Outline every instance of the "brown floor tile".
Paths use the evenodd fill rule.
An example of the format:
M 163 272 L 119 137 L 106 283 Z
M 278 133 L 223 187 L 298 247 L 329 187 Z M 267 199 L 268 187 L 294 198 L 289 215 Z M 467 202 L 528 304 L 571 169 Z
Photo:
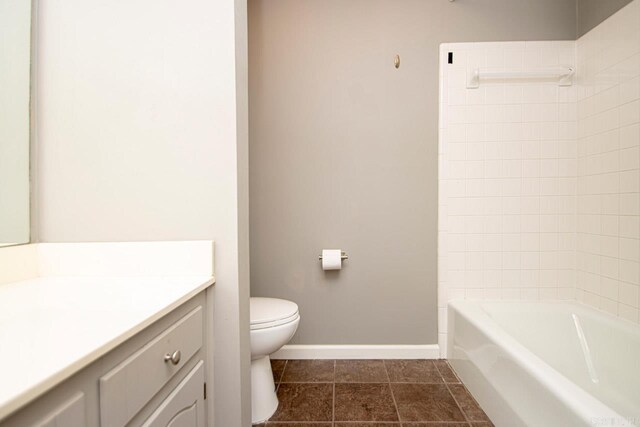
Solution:
M 428 423 L 403 423 L 401 427 L 469 427 L 469 424 L 465 423 L 453 422 L 436 422 L 434 423 L 430 422 Z
M 436 367 L 446 383 L 460 383 L 460 381 L 455 374 L 449 364 L 446 360 L 433 360 Z
M 253 427 L 495 427 L 454 373 L 447 361 L 443 360 L 297 360 L 290 361 L 278 360 L 271 361 L 275 384 L 280 381 L 278 395 L 280 402 L 277 412 L 268 422 Z M 334 386 L 335 390 L 335 408 L 334 403 Z
M 388 382 L 388 379 L 383 360 L 337 360 L 336 365 L 335 382 L 364 383 L 370 382 L 379 383 Z
M 465 421 L 464 417 L 450 393 L 445 384 L 391 384 L 392 389 L 398 409 L 400 420 L 404 422 L 409 421 Z
M 302 423 L 291 423 L 269 422 L 266 427 L 332 427 L 332 423 L 310 423 L 306 422 Z
M 339 383 L 335 385 L 335 421 L 398 421 L 398 418 L 389 384 L 365 384 L 361 383 L 357 384 Z
M 401 423 L 393 423 L 363 422 L 339 422 L 334 424 L 334 427 L 401 427 Z
M 469 420 L 474 422 L 477 421 L 490 421 L 487 416 L 475 400 L 462 384 L 449 384 L 450 391 Z
M 285 368 L 286 360 L 271 360 L 271 366 L 275 383 L 277 384 L 280 380 L 284 369 Z
M 287 364 L 280 382 L 334 382 L 334 370 L 335 360 L 289 360 Z
M 333 400 L 333 384 L 291 384 L 281 383 L 277 393 L 279 401 L 279 405 L 276 412 L 269 421 L 270 426 L 272 421 L 331 421 L 333 412 L 332 408 Z
M 438 370 L 432 360 L 385 360 L 385 365 L 391 382 L 410 382 L 433 383 L 443 383 L 443 380 Z

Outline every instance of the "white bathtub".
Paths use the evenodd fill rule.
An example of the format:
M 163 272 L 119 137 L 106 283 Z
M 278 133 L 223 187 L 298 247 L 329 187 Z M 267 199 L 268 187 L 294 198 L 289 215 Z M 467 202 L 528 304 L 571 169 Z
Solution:
M 599 426 L 640 426 L 640 326 L 574 303 L 453 301 L 449 305 L 448 353 L 452 366 L 497 427 L 538 426 L 542 427 Z

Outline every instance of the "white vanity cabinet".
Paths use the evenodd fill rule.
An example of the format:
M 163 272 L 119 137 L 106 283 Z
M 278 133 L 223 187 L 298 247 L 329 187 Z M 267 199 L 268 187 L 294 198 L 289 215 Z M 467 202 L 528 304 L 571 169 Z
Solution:
M 211 368 L 206 365 L 206 335 L 212 328 L 205 323 L 206 301 L 206 289 L 154 322 L 118 346 L 65 380 L 42 394 L 0 422 L 0 427 L 121 427 L 125 426 L 172 427 L 206 427 L 205 389 L 205 371 Z

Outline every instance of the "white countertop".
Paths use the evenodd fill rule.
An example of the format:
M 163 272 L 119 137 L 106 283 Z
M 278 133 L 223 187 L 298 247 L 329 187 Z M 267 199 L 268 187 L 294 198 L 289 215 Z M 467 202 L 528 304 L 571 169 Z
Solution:
M 42 277 L 0 285 L 0 420 L 26 403 L 83 368 L 214 283 L 214 278 L 210 276 L 168 276 L 164 277 Z

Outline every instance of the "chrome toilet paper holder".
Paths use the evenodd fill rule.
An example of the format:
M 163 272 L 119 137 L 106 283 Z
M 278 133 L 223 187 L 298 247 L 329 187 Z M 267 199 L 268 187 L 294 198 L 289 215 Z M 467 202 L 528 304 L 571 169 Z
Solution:
M 341 254 L 341 260 L 348 260 L 348 254 L 347 256 L 346 252 L 342 251 Z M 319 259 L 321 262 L 323 258 L 322 255 L 319 255 Z

